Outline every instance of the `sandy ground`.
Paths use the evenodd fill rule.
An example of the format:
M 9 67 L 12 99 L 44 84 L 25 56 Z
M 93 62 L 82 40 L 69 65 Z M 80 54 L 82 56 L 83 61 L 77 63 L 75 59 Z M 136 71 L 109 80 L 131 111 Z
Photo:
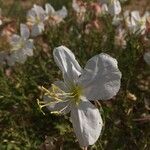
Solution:
M 130 1 L 129 5 L 125 6 L 125 9 L 139 10 L 143 13 L 145 10 L 150 11 L 150 0 L 130 0 Z

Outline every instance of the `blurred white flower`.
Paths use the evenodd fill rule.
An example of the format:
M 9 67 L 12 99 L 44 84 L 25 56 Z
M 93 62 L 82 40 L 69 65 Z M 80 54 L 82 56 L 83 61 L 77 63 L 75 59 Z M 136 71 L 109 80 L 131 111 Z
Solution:
M 117 0 L 109 0 L 108 6 L 108 10 L 111 15 L 116 15 L 120 14 L 121 10 L 121 6 L 119 1 Z
M 117 15 L 116 14 L 113 18 L 112 23 L 113 25 L 118 26 L 120 25 L 123 19 L 123 18 Z
M 116 15 L 120 14 L 121 10 L 121 5 L 119 1 L 120 0 L 100 0 L 100 2 L 102 5 L 102 7 L 105 3 L 105 9 L 108 10 L 108 13 L 113 16 Z
M 143 57 L 144 57 L 145 62 L 149 65 L 150 65 L 150 51 L 149 51 L 145 53 Z
M 85 3 L 84 3 L 80 0 L 73 0 L 72 3 L 72 7 L 75 12 L 76 12 L 77 20 L 79 23 L 83 22 L 85 19 L 86 7 Z
M 86 9 L 83 2 L 80 0 L 73 0 L 72 3 L 72 7 L 74 10 L 75 11 L 78 13 L 82 13 L 86 12 Z
M 105 3 L 101 5 L 102 13 L 102 15 L 108 14 L 108 8 L 107 3 L 106 5 Z
M 68 48 L 64 46 L 59 47 L 55 48 L 53 53 L 55 62 L 58 66 L 62 72 L 64 81 L 56 81 L 49 90 L 43 88 L 46 92 L 44 98 L 45 102 L 39 102 L 40 107 L 48 106 L 49 110 L 53 112 L 66 113 L 70 112 L 71 116 L 71 121 L 73 125 L 74 130 L 79 142 L 82 147 L 86 147 L 95 143 L 99 137 L 103 124 L 99 110 L 89 101 L 95 101 L 100 99 L 105 100 L 109 99 L 116 95 L 120 87 L 121 73 L 118 68 L 116 59 L 113 58 L 106 54 L 100 54 L 93 57 L 88 61 L 84 69 L 81 68 L 76 59 L 74 55 Z
M 139 35 L 139 33 L 143 35 L 144 34 L 145 34 L 146 29 L 146 25 L 147 17 L 150 16 L 150 15 L 147 11 L 141 18 L 139 11 L 134 11 L 130 12 L 127 10 L 126 12 L 125 10 L 124 16 L 126 24 L 129 29 L 129 31 L 133 33 L 138 33 Z
M 3 22 L 2 21 L 2 11 L 0 7 L 0 24 L 1 26 Z
M 27 25 L 23 24 L 21 24 L 20 27 L 20 32 L 21 36 L 14 34 L 10 37 L 10 43 L 11 47 L 10 54 L 7 58 L 7 64 L 11 66 L 15 64 L 15 62 L 22 63 L 26 62 L 27 56 L 32 56 L 33 54 L 33 40 L 29 38 L 30 33 L 28 28 Z
M 68 12 L 65 6 L 61 7 L 63 8 L 57 11 L 55 11 L 55 9 L 48 3 L 45 4 L 46 19 L 49 21 L 50 25 L 53 25 L 58 24 L 63 21 L 63 19 L 67 17 L 68 13 Z
M 118 46 L 122 48 L 125 48 L 127 43 L 126 42 L 125 38 L 126 34 L 126 31 L 120 27 L 118 27 L 118 29 L 116 31 L 115 40 L 114 41 L 116 46 Z
M 35 4 L 34 4 L 32 9 L 27 12 L 27 17 L 28 25 L 31 26 L 31 36 L 35 36 L 34 37 L 39 35 L 43 32 L 45 28 L 44 27 L 44 22 L 46 19 L 46 14 L 43 8 Z

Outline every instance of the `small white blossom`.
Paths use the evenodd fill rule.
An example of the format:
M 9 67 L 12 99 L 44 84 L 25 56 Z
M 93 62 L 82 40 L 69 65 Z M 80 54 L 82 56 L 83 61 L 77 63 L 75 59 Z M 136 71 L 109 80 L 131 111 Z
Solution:
M 74 10 L 75 11 L 78 13 L 85 13 L 86 12 L 86 8 L 84 6 L 81 1 L 77 0 L 73 0 L 72 3 L 72 7 Z
M 102 15 L 108 14 L 108 8 L 107 3 L 106 5 L 105 3 L 101 5 L 102 13 Z
M 125 39 L 126 33 L 126 31 L 120 27 L 118 27 L 116 31 L 115 40 L 114 38 L 115 45 L 121 47 L 121 48 L 125 48 L 127 43 Z
M 65 6 L 61 7 L 63 8 L 57 11 L 55 11 L 55 10 L 51 5 L 47 3 L 46 5 L 45 3 L 45 7 L 46 17 L 48 21 L 49 19 L 49 23 L 52 25 L 58 24 L 63 21 L 63 19 L 67 17 L 68 13 L 68 12 Z
M 149 65 L 150 65 L 150 51 L 149 51 L 145 53 L 143 57 L 144 57 L 145 62 Z
M 72 3 L 72 7 L 75 12 L 76 12 L 77 20 L 79 23 L 83 22 L 85 19 L 86 8 L 84 3 L 82 1 L 78 0 L 73 0 Z
M 35 36 L 34 37 L 39 35 L 43 32 L 45 28 L 44 27 L 44 22 L 46 19 L 46 14 L 43 8 L 35 4 L 34 5 L 32 9 L 28 11 L 27 15 L 27 19 L 28 23 L 31 27 L 31 36 Z
M 21 24 L 20 27 L 20 32 L 21 36 L 17 35 L 18 34 L 13 34 L 10 38 L 10 44 L 12 48 L 11 47 L 10 54 L 7 59 L 7 63 L 11 66 L 15 64 L 15 62 L 22 63 L 26 62 L 27 56 L 32 56 L 33 54 L 33 40 L 29 38 L 30 33 L 28 28 L 27 25 L 23 24 Z
M 128 27 L 130 32 L 134 33 L 138 33 L 139 35 L 139 33 L 143 35 L 144 33 L 145 35 L 146 28 L 146 24 L 147 18 L 149 15 L 149 14 L 147 11 L 141 18 L 139 11 L 134 11 L 130 12 L 127 10 L 124 14 L 125 21 L 127 26 Z
M 41 102 L 41 108 L 48 105 L 49 110 L 53 112 L 66 113 L 70 112 L 71 116 L 71 121 L 73 125 L 74 130 L 79 142 L 82 147 L 86 147 L 95 143 L 99 137 L 103 124 L 99 110 L 89 101 L 95 101 L 100 99 L 105 100 L 109 99 L 116 95 L 120 87 L 121 73 L 118 68 L 116 59 L 115 59 L 108 55 L 103 53 L 95 56 L 90 59 L 87 63 L 84 69 L 81 68 L 76 59 L 74 55 L 68 48 L 64 46 L 59 47 L 55 48 L 53 53 L 55 62 L 58 66 L 62 72 L 64 81 L 56 81 L 48 91 L 45 88 L 46 94 L 44 98 L 45 102 Z
M 107 7 L 106 11 L 107 9 L 108 11 L 108 13 L 113 16 L 116 15 L 120 14 L 121 10 L 121 5 L 119 1 L 120 0 L 100 0 L 100 2 L 102 5 L 102 7 L 105 3 L 105 9 Z

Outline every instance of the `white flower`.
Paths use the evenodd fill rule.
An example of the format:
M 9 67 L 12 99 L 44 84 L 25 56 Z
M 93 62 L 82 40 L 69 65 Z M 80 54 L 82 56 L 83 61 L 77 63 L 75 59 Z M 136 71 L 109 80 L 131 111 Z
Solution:
M 74 0 L 72 2 L 72 7 L 74 10 L 75 11 L 78 13 L 85 13 L 86 12 L 86 8 L 85 8 L 83 3 L 82 5 L 82 1 Z
M 61 10 L 55 11 L 55 10 L 51 5 L 47 3 L 46 5 L 45 3 L 45 7 L 46 17 L 49 21 L 50 24 L 52 25 L 59 24 L 62 20 L 63 22 L 63 19 L 67 17 L 68 13 L 68 12 L 65 6 L 63 6 Z
M 121 10 L 121 6 L 119 1 L 117 0 L 109 0 L 108 9 L 110 14 L 112 15 L 116 15 L 120 14 Z
M 144 57 L 145 62 L 149 65 L 150 65 L 150 51 L 148 52 L 146 52 L 143 57 Z
M 108 8 L 107 3 L 106 5 L 105 3 L 101 5 L 102 13 L 102 15 L 104 15 L 108 13 Z
M 139 33 L 143 35 L 144 33 L 145 35 L 146 28 L 146 24 L 147 18 L 149 15 L 149 13 L 147 12 L 141 17 L 139 13 L 139 11 L 131 11 L 133 12 L 126 11 L 124 14 L 126 24 L 130 31 L 130 32 L 134 33 L 138 33 L 139 35 Z
M 116 95 L 120 87 L 120 83 L 121 73 L 118 68 L 116 60 L 108 55 L 103 53 L 95 56 L 90 59 L 87 63 L 84 69 L 81 68 L 76 59 L 74 55 L 66 46 L 61 46 L 54 49 L 53 56 L 54 54 L 54 59 L 56 63 L 62 72 L 64 81 L 56 81 L 49 90 L 43 88 L 46 92 L 46 96 L 44 97 L 45 103 L 41 101 L 41 108 L 48 105 L 49 110 L 53 112 L 68 113 L 70 112 L 71 116 L 71 121 L 73 125 L 74 130 L 79 142 L 82 147 L 94 144 L 99 137 L 103 125 L 101 117 L 99 110 L 89 101 L 95 101 L 100 99 L 104 100 L 109 99 Z
M 102 5 L 102 7 L 105 3 L 105 9 L 107 4 L 107 9 L 105 10 L 108 10 L 109 14 L 113 16 L 116 15 L 120 14 L 121 10 L 121 5 L 119 1 L 120 0 L 100 0 L 100 2 Z
M 44 22 L 46 18 L 46 14 L 43 8 L 39 6 L 34 4 L 33 8 L 32 9 L 28 11 L 27 16 L 28 25 L 29 23 L 31 27 L 31 35 L 33 36 L 37 36 L 41 34 L 44 30 Z
M 115 40 L 114 38 L 115 45 L 121 47 L 121 48 L 125 48 L 127 43 L 125 39 L 126 33 L 126 31 L 120 27 L 118 27 L 116 31 Z
M 23 24 L 21 24 L 20 27 L 20 32 L 21 36 L 14 34 L 10 38 L 10 44 L 12 48 L 11 49 L 10 54 L 7 59 L 8 63 L 10 66 L 14 65 L 15 62 L 24 63 L 26 61 L 27 57 L 28 56 L 32 56 L 33 54 L 33 40 L 29 38 L 30 33 L 28 28 L 27 25 Z
M 75 12 L 76 12 L 77 20 L 79 23 L 83 22 L 85 20 L 85 16 L 86 10 L 85 3 L 81 2 L 83 1 L 77 0 L 73 0 L 72 3 L 72 7 Z

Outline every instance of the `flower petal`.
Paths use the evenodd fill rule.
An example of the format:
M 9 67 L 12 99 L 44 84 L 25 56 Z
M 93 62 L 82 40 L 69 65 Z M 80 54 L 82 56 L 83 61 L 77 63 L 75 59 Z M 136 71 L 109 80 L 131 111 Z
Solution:
M 26 61 L 27 57 L 22 50 L 17 50 L 19 51 L 16 51 L 11 54 L 7 57 L 7 62 L 9 66 L 13 66 L 15 63 L 16 62 L 21 63 L 22 64 Z
M 80 66 L 75 58 L 74 54 L 66 47 L 64 46 L 60 46 L 56 48 L 55 48 L 53 52 L 54 58 L 55 61 L 57 65 L 60 69 L 62 71 L 65 82 L 69 83 L 67 84 L 71 83 L 75 81 L 77 81 L 78 78 L 81 73 L 81 68 Z
M 44 100 L 48 102 L 54 102 L 50 105 L 46 107 L 52 112 L 58 112 L 64 114 L 66 114 L 70 112 L 70 105 L 69 101 L 55 102 L 52 101 L 52 99 L 44 96 Z
M 63 81 L 57 80 L 59 81 L 55 81 L 53 84 L 60 88 L 62 91 L 67 92 L 68 92 L 69 88 Z
M 18 36 L 20 35 L 13 34 L 10 38 L 9 40 L 10 40 L 11 49 L 9 50 L 14 51 L 18 51 L 21 47 L 20 43 L 22 43 L 22 39 L 23 41 L 22 37 Z
M 53 6 L 48 3 L 46 3 L 45 6 L 45 11 L 47 15 L 51 15 L 55 13 L 55 9 L 52 7 Z
M 28 26 L 24 24 L 20 24 L 20 28 L 21 36 L 22 38 L 27 39 L 29 38 L 30 32 Z
M 139 11 L 132 11 L 131 14 L 131 21 L 134 23 L 136 23 L 140 21 L 141 19 Z
M 13 47 L 14 46 L 20 42 L 21 37 L 19 35 L 15 34 L 13 34 L 10 38 L 10 43 Z
M 144 34 L 146 29 L 146 15 L 143 15 L 143 17 L 141 17 L 139 11 L 132 11 L 131 14 L 131 20 L 132 30 L 130 30 L 134 33 L 140 34 Z
M 110 2 L 110 4 L 108 6 L 109 13 L 112 15 L 118 15 L 121 11 L 121 6 L 119 1 L 117 0 L 113 0 L 113 2 Z
M 36 24 L 32 26 L 31 34 L 34 38 L 35 37 L 39 35 L 43 33 L 42 32 L 44 31 L 44 25 L 41 21 L 41 23 L 37 25 Z
M 27 40 L 25 46 L 25 51 L 26 55 L 31 56 L 33 56 L 33 47 L 34 49 L 33 40 L 31 39 L 29 40 Z
M 45 20 L 46 14 L 43 8 L 42 7 L 35 4 L 34 5 L 32 9 L 33 10 L 36 12 L 37 17 L 38 17 L 42 20 L 40 21 L 44 21 Z
M 35 10 L 32 9 L 28 11 L 27 14 L 27 20 L 30 22 L 34 23 L 36 20 L 36 14 Z
M 62 9 L 61 9 L 56 12 L 56 16 L 57 15 L 63 19 L 68 15 L 68 14 L 67 10 L 65 6 L 63 6 Z
M 84 87 L 85 96 L 90 100 L 96 100 L 103 99 L 101 100 L 109 99 L 116 95 L 120 87 L 121 72 L 120 72 L 118 68 L 116 59 L 115 59 L 108 55 L 102 53 L 91 58 L 87 63 L 79 80 L 80 84 Z
M 145 62 L 149 65 L 150 65 L 150 52 L 146 52 L 143 57 L 144 57 Z
M 90 102 L 84 97 L 82 97 L 82 101 L 81 102 L 77 107 L 73 107 L 71 110 L 71 119 L 75 133 L 77 137 L 81 147 L 91 145 L 95 143 L 99 137 L 103 125 L 101 117 L 98 109 Z
M 18 51 L 13 53 L 12 55 L 15 55 L 13 56 L 15 60 L 16 58 L 16 62 L 23 64 L 24 64 L 27 59 L 27 55 L 25 54 L 24 50 L 18 50 Z
M 75 11 L 78 13 L 82 13 L 81 14 L 86 12 L 86 9 L 83 3 L 83 5 L 79 2 L 81 1 L 75 0 L 73 0 L 72 3 L 72 7 L 74 10 Z

